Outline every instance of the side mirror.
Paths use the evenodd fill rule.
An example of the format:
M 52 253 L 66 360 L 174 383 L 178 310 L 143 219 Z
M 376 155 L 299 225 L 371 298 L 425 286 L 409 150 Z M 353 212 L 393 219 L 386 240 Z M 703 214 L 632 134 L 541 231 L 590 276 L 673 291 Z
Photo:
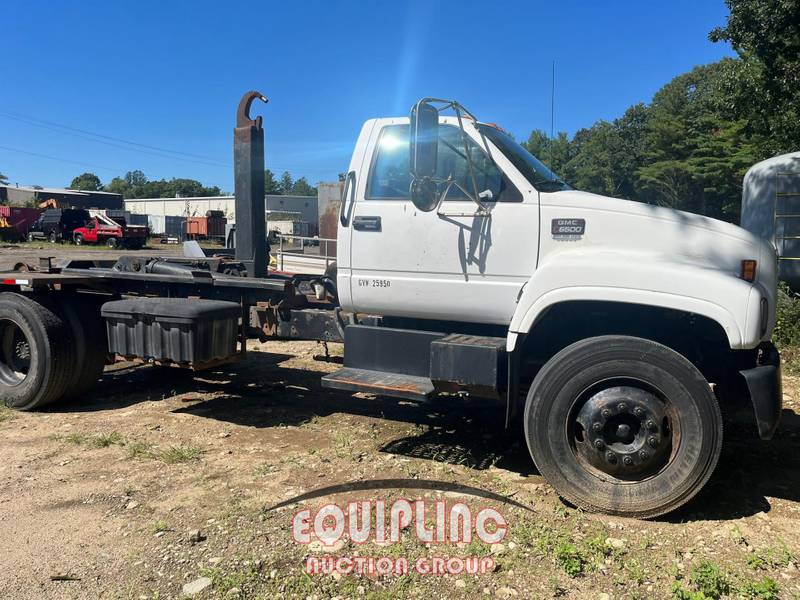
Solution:
M 435 209 L 438 203 L 437 185 L 434 180 L 437 168 L 438 148 L 439 111 L 432 105 L 424 101 L 419 101 L 412 109 L 410 119 L 410 169 L 412 177 L 411 198 L 414 205 L 419 209 L 426 212 Z

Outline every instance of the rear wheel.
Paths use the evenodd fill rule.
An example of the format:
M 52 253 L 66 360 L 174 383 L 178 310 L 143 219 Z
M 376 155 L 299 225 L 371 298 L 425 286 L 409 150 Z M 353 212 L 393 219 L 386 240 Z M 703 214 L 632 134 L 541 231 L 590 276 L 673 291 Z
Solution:
M 528 395 L 525 413 L 525 431 L 529 449 L 538 469 L 562 496 L 579 507 L 598 512 L 647 518 L 670 512 L 690 500 L 705 484 L 713 472 L 720 454 L 722 441 L 722 417 L 708 382 L 687 359 L 665 346 L 639 338 L 620 336 L 601 336 L 580 341 L 562 350 L 545 365 L 534 380 Z
M 46 305 L 43 300 L 14 293 L 1 293 L 0 298 L 0 398 L 9 407 L 21 410 L 29 410 L 49 404 L 62 396 L 69 382 L 73 360 L 72 336 L 69 327 L 57 313 Z
M 107 338 L 104 322 L 101 316 L 100 307 L 102 302 L 90 296 L 69 295 L 64 298 L 60 305 L 71 328 L 75 348 L 74 357 L 74 363 L 64 397 L 69 399 L 79 397 L 89 391 L 95 386 L 102 375 L 105 365 L 108 352 L 107 347 Z
M 27 238 L 28 242 L 34 242 L 35 238 L 36 239 L 32 231 L 27 234 Z
M 118 242 L 116 238 L 111 237 L 106 240 L 106 246 L 113 249 L 118 247 Z

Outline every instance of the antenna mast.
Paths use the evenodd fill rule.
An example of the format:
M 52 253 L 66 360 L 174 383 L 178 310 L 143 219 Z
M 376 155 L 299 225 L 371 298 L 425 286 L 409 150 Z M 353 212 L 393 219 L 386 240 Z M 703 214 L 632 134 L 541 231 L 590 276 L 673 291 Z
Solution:
M 553 153 L 554 139 L 554 95 L 555 73 L 555 60 L 553 60 L 552 65 L 551 88 L 551 119 L 550 142 L 550 169 L 554 171 Z

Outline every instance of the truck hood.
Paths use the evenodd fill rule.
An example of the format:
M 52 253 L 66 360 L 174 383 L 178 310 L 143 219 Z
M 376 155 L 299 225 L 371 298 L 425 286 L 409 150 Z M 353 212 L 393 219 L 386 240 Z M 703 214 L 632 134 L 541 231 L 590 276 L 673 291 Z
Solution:
M 560 192 L 540 194 L 542 236 L 539 261 L 540 265 L 563 252 L 624 253 L 634 260 L 685 262 L 705 268 L 724 271 L 739 277 L 742 259 L 754 259 L 758 261 L 757 279 L 772 296 L 777 283 L 777 262 L 774 247 L 738 226 L 701 215 L 583 192 L 570 190 Z M 553 219 L 585 219 L 585 230 L 582 236 L 558 236 L 553 234 L 551 227 Z

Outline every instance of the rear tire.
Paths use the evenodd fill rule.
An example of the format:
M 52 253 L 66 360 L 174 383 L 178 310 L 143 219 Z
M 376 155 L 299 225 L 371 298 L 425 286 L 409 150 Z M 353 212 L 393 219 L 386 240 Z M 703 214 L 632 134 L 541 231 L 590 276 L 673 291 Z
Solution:
M 118 244 L 117 239 L 112 237 L 113 238 L 108 238 L 106 241 L 106 246 L 112 249 L 113 249 L 117 248 Z
M 73 343 L 70 328 L 55 310 L 47 306 L 45 299 L 7 292 L 0 294 L 0 398 L 8 407 L 20 410 L 30 410 L 44 406 L 58 399 L 63 395 L 70 380 L 73 363 Z
M 67 321 L 70 325 L 75 346 L 74 363 L 71 377 L 64 394 L 64 399 L 71 399 L 78 398 L 92 389 L 101 377 L 103 373 L 108 352 L 107 347 L 107 337 L 104 324 L 100 311 L 101 302 L 90 296 L 66 296 L 61 305 Z
M 30 243 L 34 242 L 36 238 L 32 232 L 29 232 L 27 235 L 27 241 Z
M 577 342 L 560 351 L 538 373 L 529 391 L 525 411 L 525 433 L 529 449 L 537 468 L 560 495 L 577 506 L 591 511 L 642 518 L 652 518 L 674 510 L 689 501 L 705 485 L 717 464 L 722 444 L 722 416 L 708 382 L 686 358 L 667 347 L 645 339 L 623 336 L 601 336 Z

